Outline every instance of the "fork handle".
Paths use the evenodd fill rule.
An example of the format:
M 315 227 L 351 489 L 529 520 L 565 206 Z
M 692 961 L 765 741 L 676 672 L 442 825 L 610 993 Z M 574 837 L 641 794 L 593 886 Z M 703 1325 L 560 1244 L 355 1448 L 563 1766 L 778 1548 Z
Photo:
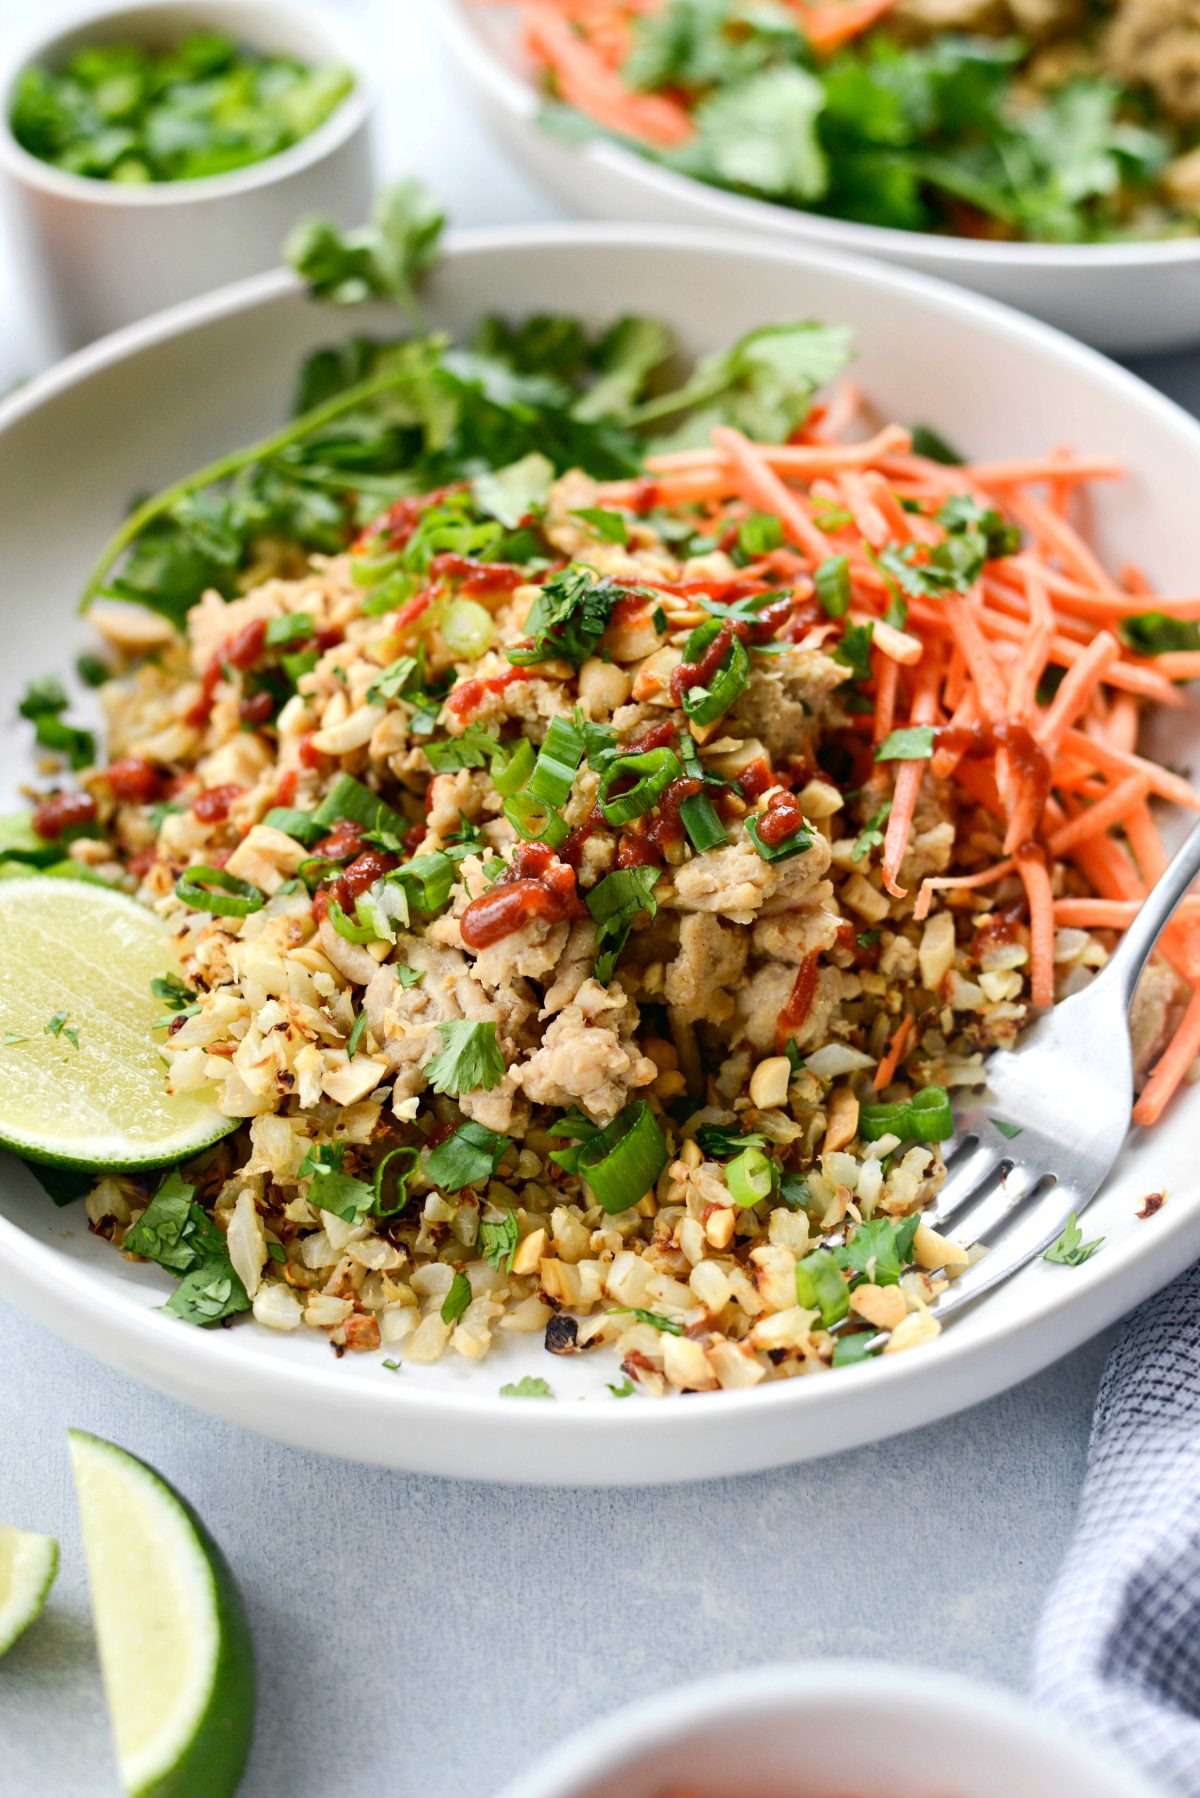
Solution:
M 1109 985 L 1120 988 L 1124 1004 L 1128 1008 L 1139 977 L 1164 927 L 1200 870 L 1200 824 L 1197 824 L 1148 895 L 1125 933 L 1120 944 L 1099 978 Z

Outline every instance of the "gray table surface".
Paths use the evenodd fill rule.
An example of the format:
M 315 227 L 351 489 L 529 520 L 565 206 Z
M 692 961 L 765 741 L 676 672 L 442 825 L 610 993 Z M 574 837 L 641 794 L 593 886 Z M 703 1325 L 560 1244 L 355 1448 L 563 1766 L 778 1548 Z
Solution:
M 49 1612 L 5 1660 L 0 1681 L 0 1798 L 116 1798 L 65 1446 L 65 1428 L 81 1425 L 148 1457 L 193 1500 L 229 1553 L 249 1605 L 260 1661 L 259 1725 L 245 1792 L 252 1798 L 321 1798 L 346 1788 L 400 1798 L 486 1798 L 561 1736 L 619 1704 L 703 1673 L 801 1656 L 866 1655 L 973 1672 L 1021 1686 L 1040 1604 L 1070 1535 L 1106 1338 L 1096 1340 L 1026 1385 L 943 1424 L 826 1462 L 737 1480 L 663 1490 L 560 1492 L 447 1483 L 350 1466 L 262 1441 L 139 1388 L 0 1305 L 0 1519 L 60 1536 L 64 1563 Z M 383 161 L 387 171 L 417 170 L 435 185 L 459 224 L 514 222 L 560 216 L 485 137 L 435 50 L 414 0 L 324 0 L 372 35 L 384 84 Z M 36 322 L 25 315 L 16 273 L 0 245 L 0 391 L 40 363 Z M 1164 359 L 1140 372 L 1200 410 L 1200 357 Z M 25 0 L 0 0 L 0 42 L 30 19 Z

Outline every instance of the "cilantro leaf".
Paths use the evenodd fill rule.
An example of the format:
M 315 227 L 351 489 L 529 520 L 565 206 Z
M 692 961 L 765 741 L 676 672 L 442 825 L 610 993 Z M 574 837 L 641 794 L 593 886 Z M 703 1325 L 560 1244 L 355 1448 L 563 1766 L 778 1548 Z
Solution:
M 892 810 L 892 801 L 889 800 L 874 813 L 857 838 L 851 851 L 851 861 L 858 862 L 865 858 L 873 848 L 882 846 L 884 839 L 883 828 Z
M 1193 651 L 1200 648 L 1200 624 L 1155 611 L 1147 611 L 1126 616 L 1119 621 L 1118 631 L 1123 642 L 1137 654 L 1152 656 L 1170 652 Z
M 915 1215 L 899 1220 L 880 1218 L 860 1223 L 845 1245 L 831 1251 L 838 1266 L 852 1276 L 852 1282 L 862 1277 L 878 1285 L 896 1284 L 912 1257 L 912 1246 L 920 1219 Z
M 425 1164 L 425 1173 L 430 1182 L 448 1193 L 484 1183 L 494 1174 L 504 1155 L 512 1145 L 509 1139 L 473 1121 L 467 1121 L 430 1151 Z
M 873 621 L 862 624 L 848 623 L 845 627 L 843 637 L 832 652 L 832 659 L 850 670 L 849 679 L 859 683 L 871 679 L 871 652 L 874 630 Z
M 818 77 L 798 67 L 784 66 L 764 72 L 742 83 L 716 89 L 694 112 L 697 140 L 688 146 L 686 161 L 688 172 L 706 172 L 709 178 L 736 188 L 752 190 L 774 199 L 801 205 L 822 198 L 829 187 L 828 165 L 816 126 L 824 103 L 824 88 Z
M 931 725 L 919 725 L 892 730 L 875 751 L 875 761 L 910 761 L 928 759 L 933 756 L 934 742 L 934 731 Z
M 706 1124 L 698 1127 L 695 1133 L 695 1140 L 705 1156 L 720 1160 L 728 1159 L 751 1147 L 762 1148 L 767 1147 L 767 1138 L 758 1132 L 741 1133 L 734 1127 Z
M 339 1216 L 344 1221 L 357 1224 L 372 1211 L 377 1197 L 374 1185 L 346 1173 L 341 1169 L 347 1147 L 343 1142 L 311 1146 L 300 1165 L 298 1177 L 312 1176 L 305 1196 L 310 1204 Z
M 126 1252 L 136 1254 L 182 1276 L 198 1265 L 216 1261 L 225 1250 L 225 1239 L 207 1211 L 194 1202 L 195 1187 L 184 1181 L 177 1168 L 173 1169 L 164 1178 L 144 1211 L 126 1234 L 122 1246 Z
M 309 217 L 291 231 L 284 248 L 285 259 L 308 284 L 314 296 L 341 305 L 354 304 L 373 298 L 394 299 L 411 318 L 417 317 L 416 284 L 437 257 L 445 218 L 427 190 L 419 181 L 409 178 L 381 191 L 368 225 L 346 233 L 327 219 Z
M 601 541 L 616 543 L 625 548 L 629 541 L 628 521 L 621 512 L 609 508 L 597 507 L 573 508 L 570 515 L 579 519 L 588 526 L 593 535 Z
M 461 1019 L 441 1023 L 437 1026 L 445 1047 L 425 1065 L 424 1071 L 433 1092 L 458 1094 L 494 1088 L 505 1076 L 505 1060 L 499 1046 L 496 1023 Z
M 441 1308 L 440 1314 L 443 1322 L 450 1324 L 455 1323 L 465 1312 L 471 1302 L 472 1292 L 470 1281 L 466 1273 L 460 1270 L 456 1272 Z
M 505 467 L 477 475 L 471 486 L 477 506 L 508 529 L 516 529 L 529 514 L 542 510 L 555 472 L 554 464 L 538 451 L 532 451 Z
M 251 1302 L 243 1284 L 227 1256 L 222 1259 L 204 1263 L 187 1272 L 161 1309 L 185 1321 L 203 1327 L 207 1327 L 250 1308 Z
M 553 1399 L 554 1394 L 544 1378 L 526 1375 L 516 1382 L 507 1383 L 500 1388 L 500 1396 L 515 1398 L 530 1398 Z
M 1078 1223 L 1076 1213 L 1072 1211 L 1061 1234 L 1042 1257 L 1047 1262 L 1072 1267 L 1081 1265 L 1093 1256 L 1106 1240 L 1102 1237 L 1084 1243 L 1082 1231 Z
M 609 983 L 636 917 L 645 910 L 652 920 L 657 910 L 654 889 L 662 870 L 651 866 L 615 870 L 601 879 L 584 897 L 596 928 L 597 957 L 593 975 L 603 986 Z
M 524 666 L 562 657 L 578 669 L 599 645 L 617 601 L 641 589 L 630 588 L 573 563 L 544 583 L 527 616 L 523 628 L 531 643 L 507 652 L 509 662 Z

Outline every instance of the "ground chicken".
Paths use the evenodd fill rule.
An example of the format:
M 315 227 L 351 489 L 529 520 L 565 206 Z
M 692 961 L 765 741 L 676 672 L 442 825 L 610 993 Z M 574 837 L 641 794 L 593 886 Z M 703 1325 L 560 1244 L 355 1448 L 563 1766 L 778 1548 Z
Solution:
M 539 1048 L 515 1070 L 515 1077 L 533 1103 L 561 1107 L 579 1106 L 598 1124 L 608 1124 L 636 1089 L 650 1084 L 658 1075 L 655 1063 L 639 1052 L 634 1036 L 639 1020 L 637 1009 L 616 980 L 609 989 L 589 978 L 575 997 L 548 1025 Z
M 690 861 L 675 871 L 671 904 L 683 911 L 715 912 L 734 923 L 749 924 L 759 911 L 767 914 L 793 910 L 830 865 L 830 847 L 823 837 L 814 833 L 807 849 L 788 859 L 772 863 L 764 862 L 744 833 L 739 833 L 735 842 Z
M 763 745 L 773 762 L 806 755 L 815 737 L 819 716 L 827 709 L 831 693 L 846 680 L 846 669 L 820 651 L 794 649 L 752 670 L 749 682 L 728 716 L 727 727 L 736 734 L 754 735 Z
M 734 1011 L 734 998 L 728 989 L 741 979 L 746 963 L 748 944 L 743 930 L 725 925 L 713 914 L 697 913 L 685 916 L 680 923 L 678 953 L 666 970 L 664 996 L 672 1014 L 672 1021 L 723 1023 Z

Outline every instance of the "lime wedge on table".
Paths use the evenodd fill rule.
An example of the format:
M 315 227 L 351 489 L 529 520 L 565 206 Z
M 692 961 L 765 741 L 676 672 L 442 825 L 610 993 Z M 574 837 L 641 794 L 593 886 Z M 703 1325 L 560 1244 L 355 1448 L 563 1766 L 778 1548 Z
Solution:
M 236 1127 L 236 1121 L 221 1117 L 207 1093 L 168 1094 L 161 1051 L 164 1030 L 152 1027 L 168 1013 L 150 989 L 154 976 L 180 975 L 167 928 L 155 913 L 123 894 L 94 885 L 32 876 L 0 882 L 0 1143 L 31 1159 L 96 1169 L 162 1166 L 190 1155 Z
M 101 1666 L 122 1780 L 133 1798 L 227 1798 L 236 1790 L 250 1746 L 254 1705 L 253 1651 L 243 1603 L 225 1559 L 190 1507 L 153 1469 L 118 1447 L 82 1431 L 69 1432 Z
M 6 1652 L 41 1612 L 58 1569 L 59 1553 L 57 1540 L 48 1536 L 26 1533 L 7 1525 L 0 1525 L 0 1655 Z

